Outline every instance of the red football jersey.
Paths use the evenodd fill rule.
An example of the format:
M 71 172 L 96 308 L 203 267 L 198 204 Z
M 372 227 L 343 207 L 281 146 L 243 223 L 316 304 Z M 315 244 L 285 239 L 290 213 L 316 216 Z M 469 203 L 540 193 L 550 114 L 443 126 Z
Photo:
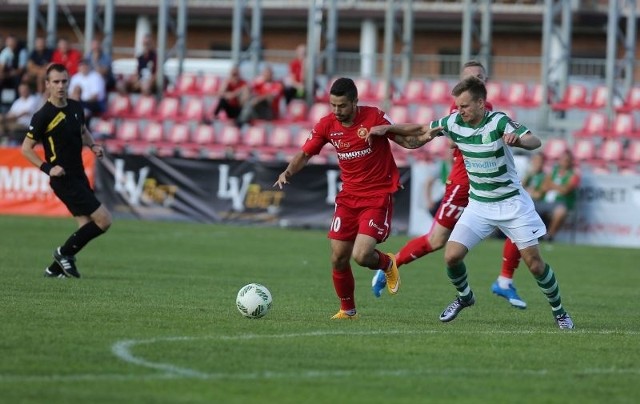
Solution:
M 351 195 L 359 197 L 378 196 L 384 193 L 393 193 L 399 189 L 399 172 L 392 154 L 388 138 L 381 136 L 372 136 L 370 145 L 364 138 L 370 128 L 377 125 L 387 125 L 391 122 L 384 112 L 375 107 L 365 106 L 359 106 L 353 124 L 349 127 L 344 127 L 335 117 L 333 113 L 322 118 L 314 127 L 309 138 L 302 147 L 303 151 L 310 155 L 317 155 L 326 143 L 331 143 L 337 151 L 338 163 L 341 171 L 342 191 Z
M 467 194 L 468 192 L 468 186 L 469 182 L 468 177 L 464 163 L 463 156 L 460 150 L 456 147 L 452 151 L 453 155 L 453 159 L 452 168 L 450 173 L 447 179 L 447 184 L 465 185 L 467 188 Z M 490 102 L 486 101 L 485 104 L 486 109 L 493 112 L 493 107 Z M 450 107 L 450 114 L 457 111 L 457 107 L 454 102 Z

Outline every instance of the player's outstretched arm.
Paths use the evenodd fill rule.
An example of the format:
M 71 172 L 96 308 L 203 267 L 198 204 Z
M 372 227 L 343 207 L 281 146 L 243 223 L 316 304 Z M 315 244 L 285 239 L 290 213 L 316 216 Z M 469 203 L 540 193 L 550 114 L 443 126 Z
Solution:
M 278 186 L 281 190 L 284 184 L 288 184 L 291 177 L 298 172 L 303 169 L 311 157 L 301 150 L 299 153 L 294 156 L 290 162 L 287 167 L 279 176 L 277 180 L 273 185 L 273 187 Z
M 415 149 L 422 146 L 437 137 L 442 128 L 440 127 L 431 129 L 427 128 L 427 132 L 417 136 L 408 136 L 400 137 L 396 136 L 393 140 L 395 142 L 399 145 L 405 148 L 410 149 Z
M 519 136 L 513 133 L 504 133 L 503 138 L 504 142 L 509 146 L 522 148 L 526 150 L 533 150 L 538 148 L 542 145 L 541 140 L 530 132 L 528 132 L 523 135 Z

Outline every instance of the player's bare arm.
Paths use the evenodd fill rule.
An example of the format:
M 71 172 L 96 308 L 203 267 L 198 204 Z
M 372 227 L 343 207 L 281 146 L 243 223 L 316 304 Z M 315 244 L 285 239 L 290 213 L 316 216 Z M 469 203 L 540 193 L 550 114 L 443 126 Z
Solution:
M 104 148 L 100 145 L 95 143 L 91 134 L 85 124 L 82 130 L 82 136 L 83 144 L 90 148 L 93 153 L 94 153 L 97 158 L 102 158 L 104 154 Z
M 291 177 L 298 172 L 303 169 L 311 157 L 311 156 L 302 151 L 293 157 L 287 167 L 279 176 L 277 180 L 273 185 L 273 187 L 278 186 L 281 190 L 284 184 L 288 184 Z
M 389 133 L 396 135 L 392 140 L 399 145 L 408 149 L 415 149 L 427 143 L 437 136 L 443 127 L 431 128 L 425 125 L 415 124 L 395 124 L 393 125 L 380 125 L 372 127 L 365 138 L 369 141 L 371 136 L 383 136 Z
M 421 133 L 417 134 L 410 134 L 396 133 L 397 136 L 392 140 L 402 147 L 409 149 L 415 149 L 420 147 L 429 142 L 439 135 L 443 128 L 444 127 L 439 127 L 431 128 L 427 126 L 420 126 Z
M 530 132 L 529 132 L 521 136 L 513 133 L 505 133 L 503 136 L 503 140 L 505 144 L 509 146 L 522 148 L 526 150 L 533 150 L 539 148 L 541 145 L 541 140 Z
M 66 175 L 65 174 L 64 168 L 58 165 L 53 165 L 49 163 L 44 162 L 35 151 L 34 149 L 37 143 L 35 140 L 29 137 L 25 137 L 21 148 L 23 156 L 34 165 L 50 176 L 54 177 Z

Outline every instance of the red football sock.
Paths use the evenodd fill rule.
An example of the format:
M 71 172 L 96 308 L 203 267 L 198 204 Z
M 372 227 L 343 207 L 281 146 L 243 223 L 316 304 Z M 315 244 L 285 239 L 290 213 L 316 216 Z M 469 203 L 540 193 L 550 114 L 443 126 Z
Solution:
M 521 256 L 519 251 L 517 247 L 508 237 L 505 241 L 503 249 L 503 260 L 501 272 L 501 276 L 506 277 L 504 278 L 512 279 L 515 271 L 519 264 Z
M 350 267 L 345 271 L 337 271 L 334 267 L 333 272 L 333 282 L 336 293 L 340 300 L 341 311 L 342 310 L 346 311 L 355 309 L 355 301 L 354 296 L 355 284 L 353 274 Z
M 378 253 L 379 257 L 378 262 L 376 268 L 370 268 L 375 270 L 379 269 L 386 270 L 389 266 L 391 260 L 389 256 L 386 254 L 376 249 L 375 251 Z
M 415 238 L 409 241 L 399 252 L 396 257 L 396 262 L 398 267 L 405 264 L 409 263 L 423 256 L 428 254 L 433 251 L 428 239 L 429 233 Z

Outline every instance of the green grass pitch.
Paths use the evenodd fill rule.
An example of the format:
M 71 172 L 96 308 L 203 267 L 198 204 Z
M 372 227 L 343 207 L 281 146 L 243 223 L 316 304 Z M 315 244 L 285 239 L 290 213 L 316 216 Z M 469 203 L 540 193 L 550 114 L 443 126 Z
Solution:
M 456 294 L 444 271 L 442 252 L 438 252 L 402 268 L 402 286 L 397 296 L 373 297 L 370 290 L 371 271 L 353 264 L 359 321 L 329 321 L 339 307 L 331 281 L 328 240 L 324 231 L 129 221 L 116 221 L 109 233 L 88 245 L 77 257 L 82 279 L 46 279 L 41 276 L 53 250 L 74 228 L 74 220 L 0 216 L 0 353 L 0 402 L 7 403 L 424 403 L 633 403 L 640 397 L 639 250 L 604 248 L 556 244 L 541 250 L 556 272 L 564 303 L 577 325 L 574 331 L 558 331 L 546 300 L 523 264 L 515 275 L 516 287 L 529 306 L 525 311 L 511 308 L 506 301 L 491 294 L 490 285 L 498 275 L 502 249 L 500 240 L 486 240 L 471 252 L 466 261 L 477 302 L 449 324 L 440 323 L 437 316 Z M 253 320 L 242 317 L 234 305 L 238 288 L 252 281 L 268 286 L 275 302 L 265 318 Z M 395 252 L 408 238 L 393 235 L 380 249 Z

